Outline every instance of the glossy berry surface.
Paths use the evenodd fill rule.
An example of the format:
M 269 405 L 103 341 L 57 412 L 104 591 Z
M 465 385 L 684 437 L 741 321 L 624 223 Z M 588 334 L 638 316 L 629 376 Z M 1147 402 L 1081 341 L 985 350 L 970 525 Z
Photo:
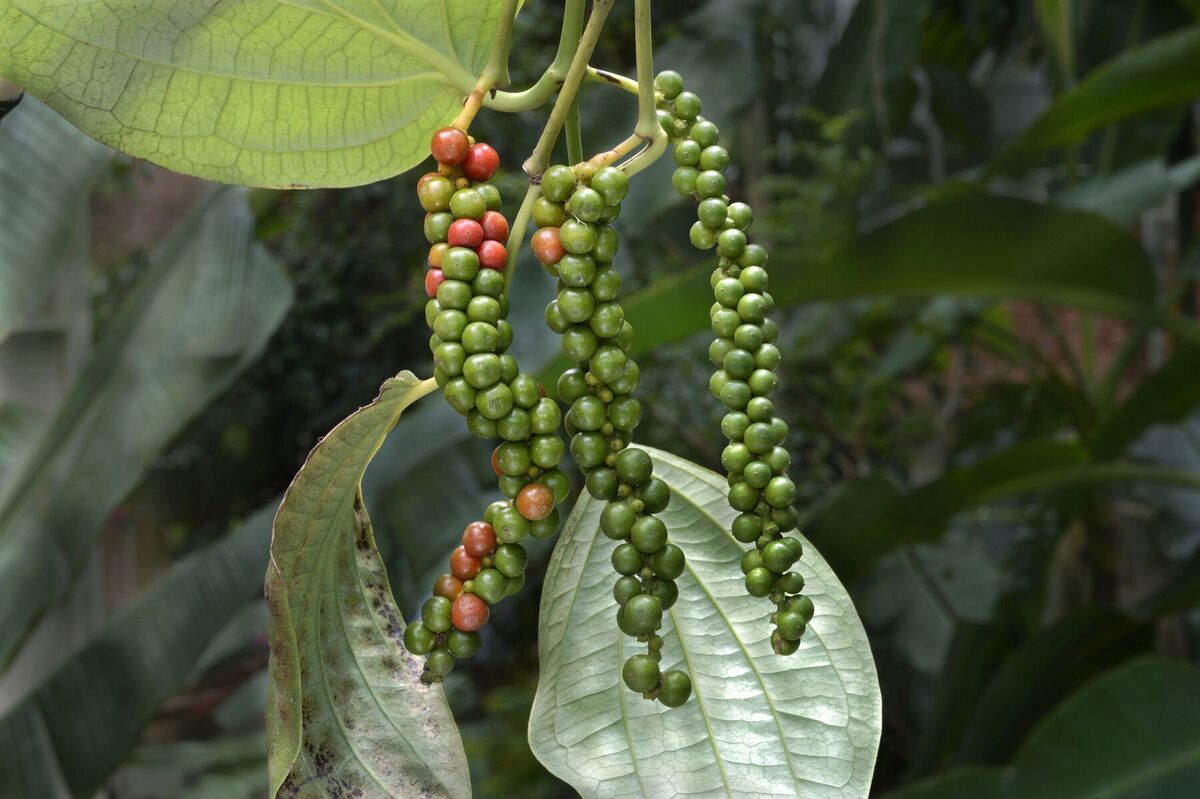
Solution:
M 471 146 L 467 132 L 456 128 L 448 127 L 436 131 L 432 137 L 430 149 L 433 156 L 438 162 L 445 165 L 454 166 L 461 164 L 466 160 Z
M 487 603 L 477 595 L 464 593 L 454 600 L 452 608 L 452 624 L 455 629 L 467 632 L 474 632 L 483 628 L 489 619 L 490 611 Z
M 469 146 L 462 163 L 463 172 L 471 181 L 486 181 L 491 179 L 499 168 L 500 160 L 497 151 L 486 143 L 477 143 Z

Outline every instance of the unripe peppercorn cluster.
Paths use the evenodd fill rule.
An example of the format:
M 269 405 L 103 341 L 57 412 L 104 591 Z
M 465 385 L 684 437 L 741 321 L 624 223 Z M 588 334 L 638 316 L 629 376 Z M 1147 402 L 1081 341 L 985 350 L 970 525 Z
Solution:
M 499 166 L 498 155 L 489 145 L 472 141 L 465 131 L 447 127 L 434 134 L 431 149 L 440 169 L 419 179 L 418 196 L 427 213 L 424 229 L 431 246 L 425 284 L 429 299 L 426 308 L 437 382 L 450 406 L 466 418 L 468 429 L 477 437 L 503 439 L 491 457 L 500 490 L 509 499 L 491 503 L 482 519 L 466 526 L 461 545 L 450 555 L 449 571 L 436 579 L 432 595 L 422 607 L 422 618 L 407 625 L 404 644 L 412 653 L 426 656 L 425 682 L 437 682 L 452 670 L 455 659 L 472 656 L 480 647 L 478 632 L 488 621 L 491 606 L 522 588 L 527 555 L 521 543 L 528 536 L 547 539 L 558 530 L 560 515 L 556 507 L 569 493 L 569 479 L 559 468 L 567 449 L 557 433 L 561 422 L 561 410 L 532 376 L 520 372 L 516 360 L 506 352 L 512 341 L 504 274 L 509 223 L 500 212 L 500 193 L 488 183 Z
M 654 515 L 667 507 L 671 494 L 665 482 L 653 476 L 653 464 L 647 452 L 629 445 L 641 417 L 641 405 L 633 395 L 639 379 L 639 367 L 628 354 L 634 334 L 620 304 L 621 277 L 611 264 L 618 247 L 618 235 L 611 225 L 628 190 L 628 178 L 619 168 L 584 165 L 574 168 L 556 165 L 545 172 L 532 216 L 539 227 L 531 242 L 536 256 L 550 274 L 558 279 L 558 294 L 545 311 L 548 326 L 562 337 L 562 351 L 578 365 L 562 373 L 557 386 L 560 399 L 570 407 L 564 418 L 572 455 L 586 475 L 586 488 L 593 497 L 606 503 L 599 522 L 604 535 L 618 543 L 610 559 L 619 576 L 613 587 L 619 629 L 647 645 L 647 653 L 631 656 L 622 667 L 622 678 L 628 688 L 671 707 L 682 705 L 691 696 L 691 677 L 678 669 L 661 670 L 663 638 L 658 634 L 664 614 L 679 598 L 675 580 L 684 572 L 685 560 L 682 550 L 669 542 L 666 525 Z
M 738 512 L 731 531 L 739 542 L 756 545 L 741 558 L 747 592 L 756 597 L 770 597 L 776 606 L 771 644 L 777 654 L 794 653 L 815 609 L 810 599 L 800 595 L 805 585 L 802 575 L 789 569 L 803 556 L 800 540 L 785 534 L 797 527 L 796 486 L 787 474 L 791 458 L 784 445 L 789 428 L 776 413 L 771 397 L 776 392 L 780 352 L 775 343 L 779 329 L 769 317 L 775 303 L 768 289 L 767 252 L 746 238 L 754 217 L 750 206 L 727 197 L 725 171 L 730 162 L 728 151 L 719 144 L 718 126 L 700 116 L 701 98 L 684 90 L 683 80 L 676 72 L 664 71 L 656 77 L 660 123 L 670 138 L 676 168 L 672 180 L 675 190 L 698 201 L 698 219 L 689 233 L 694 246 L 702 250 L 716 249 L 719 261 L 710 278 L 715 300 L 710 310 L 711 327 L 716 336 L 708 351 L 715 368 L 709 388 L 728 410 L 720 426 L 729 443 L 721 457 L 727 471 L 730 506 Z

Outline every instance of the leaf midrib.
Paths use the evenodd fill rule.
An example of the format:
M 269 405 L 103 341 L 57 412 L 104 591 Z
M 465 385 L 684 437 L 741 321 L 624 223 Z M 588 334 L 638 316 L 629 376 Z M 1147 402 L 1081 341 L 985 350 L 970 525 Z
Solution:
M 732 541 L 736 543 L 739 547 L 744 546 L 713 515 L 693 501 L 685 496 L 685 499 L 703 515 L 711 521 Z M 680 463 L 688 463 L 669 454 L 658 450 L 657 457 L 665 461 L 677 461 L 671 465 L 680 472 L 688 473 L 681 467 Z M 690 475 L 694 479 L 702 480 L 719 492 L 723 492 L 723 485 L 717 481 L 707 478 L 705 474 Z M 838 669 L 832 669 L 837 678 L 843 694 L 848 697 L 850 694 Z M 818 631 L 811 626 L 806 630 L 812 634 L 826 652 L 831 651 L 825 645 Z M 745 648 L 740 639 L 735 632 L 735 636 L 744 650 Z M 690 569 L 690 565 L 685 561 L 685 566 Z M 811 541 L 809 545 L 811 548 Z M 830 662 L 832 666 L 832 660 Z
M 792 757 L 778 712 L 767 688 L 765 681 L 745 643 L 730 620 L 721 610 L 714 596 L 689 561 L 685 560 L 685 567 L 697 584 L 705 594 L 741 650 L 745 660 L 759 682 L 763 698 L 770 710 L 785 751 L 789 770 L 796 784 L 806 783 L 818 784 L 811 780 L 801 778 L 796 772 Z M 684 492 L 672 490 L 673 496 L 680 496 L 701 515 L 706 518 L 719 530 L 740 546 L 737 541 L 721 522 Z M 844 696 L 850 695 L 837 669 L 832 668 Z M 814 628 L 809 627 L 809 631 L 819 642 L 826 653 L 830 652 Z M 704 475 L 689 475 L 694 479 L 702 480 L 717 489 L 716 481 L 706 480 Z M 683 636 L 679 635 L 681 650 L 687 653 L 683 643 Z M 674 611 L 668 611 L 674 623 Z M 671 464 L 675 469 L 682 472 L 677 464 Z M 668 460 L 659 453 L 658 457 L 663 460 Z M 832 658 L 826 657 L 832 667 Z M 852 744 L 854 750 L 858 751 L 859 747 Z M 841 726 L 836 729 L 847 729 Z M 824 787 L 831 787 L 824 784 L 820 784 Z
M 376 784 L 388 794 L 388 789 L 364 761 L 350 741 L 348 732 L 336 710 L 325 674 L 326 672 L 324 658 L 318 655 L 317 660 L 320 671 L 320 682 L 324 691 L 330 710 L 342 738 L 353 757 Z M 395 401 L 400 405 L 390 416 L 390 421 L 384 433 L 376 436 L 377 442 L 370 455 L 365 459 L 367 465 L 378 450 L 386 436 L 386 431 L 390 431 L 406 409 L 430 392 L 427 381 L 406 385 L 406 393 Z M 318 646 L 318 652 L 322 652 L 322 626 L 320 620 L 320 610 L 322 598 L 322 592 L 319 588 L 329 570 L 328 565 L 331 562 L 324 557 L 326 549 L 330 539 L 329 535 L 319 536 L 320 543 L 317 545 L 316 562 L 324 567 L 321 572 L 322 580 L 317 580 L 318 589 L 315 593 L 316 600 L 309 603 L 312 607 L 307 609 L 311 618 L 315 617 L 315 627 Z M 333 460 L 336 465 L 332 470 L 332 474 L 339 474 L 344 468 L 346 463 L 358 453 L 358 447 L 348 445 L 344 454 L 339 458 Z M 295 552 L 300 552 L 311 540 L 316 531 L 312 524 L 308 522 L 302 542 L 296 547 Z M 354 508 L 346 508 L 346 498 L 342 497 L 338 505 L 338 514 L 332 518 L 344 518 L 341 513 Z M 332 480 L 327 480 L 320 493 L 323 498 L 328 492 L 333 491 Z M 353 495 L 357 495 L 362 475 L 356 480 Z M 358 436 L 359 443 L 370 438 L 370 433 Z M 301 691 L 303 696 L 303 676 L 298 674 L 297 679 L 301 684 Z M 361 676 L 362 672 L 355 657 L 355 663 Z M 295 639 L 295 629 L 288 631 Z M 290 595 L 291 588 L 289 579 L 287 591 Z M 374 425 L 368 425 L 368 430 L 376 429 Z M 399 386 L 391 389 L 398 390 Z M 317 504 L 323 504 L 319 500 Z M 291 565 L 294 566 L 294 559 Z

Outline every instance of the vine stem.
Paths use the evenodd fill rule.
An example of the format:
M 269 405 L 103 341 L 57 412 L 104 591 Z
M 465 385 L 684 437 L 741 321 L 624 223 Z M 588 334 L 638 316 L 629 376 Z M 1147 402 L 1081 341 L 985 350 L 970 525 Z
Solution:
M 634 134 L 646 143 L 646 147 L 621 167 L 627 175 L 632 176 L 650 166 L 665 152 L 669 138 L 658 121 L 654 81 L 653 46 L 651 19 L 651 0 L 635 0 L 635 37 L 638 99 L 639 103 L 639 115 Z
M 584 158 L 579 104 L 579 99 L 577 96 L 569 111 L 565 123 L 565 133 L 568 155 L 568 163 L 573 165 L 581 162 Z
M 519 0 L 503 0 L 489 58 L 474 87 L 466 99 L 462 110 L 451 124 L 456 128 L 467 130 L 482 106 L 485 98 L 498 85 L 507 85 L 509 81 L 509 57 L 517 7 Z
M 605 70 L 598 69 L 590 66 L 587 69 L 586 79 L 591 82 L 600 83 L 613 86 L 632 94 L 639 94 L 639 87 L 637 81 L 622 75 Z
M 536 109 L 547 103 L 561 85 L 578 49 L 583 28 L 585 0 L 567 0 L 564 9 L 563 21 L 558 46 L 554 60 L 539 79 L 529 88 L 520 92 L 493 91 L 483 99 L 485 107 L 504 112 L 518 112 Z
M 533 152 L 524 165 L 524 170 L 535 183 L 548 166 L 554 146 L 565 123 L 586 73 L 590 58 L 598 42 L 606 20 L 613 7 L 614 0 L 594 0 L 592 11 L 560 90 L 559 95 L 540 138 Z
M 507 257 L 505 269 L 504 296 L 508 296 L 510 287 L 515 274 L 517 260 L 520 252 L 523 248 L 535 201 L 541 196 L 541 188 L 540 183 L 531 181 L 524 198 L 513 223 L 507 245 Z

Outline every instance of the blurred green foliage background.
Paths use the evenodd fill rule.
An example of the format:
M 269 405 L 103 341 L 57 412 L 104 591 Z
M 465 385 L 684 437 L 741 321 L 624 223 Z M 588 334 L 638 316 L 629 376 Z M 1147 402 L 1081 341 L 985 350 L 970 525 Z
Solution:
M 1195 662 L 1200 642 L 1200 326 L 1195 322 L 1200 256 L 1200 5 L 1192 0 L 657 0 L 657 66 L 681 71 L 734 152 L 733 192 L 756 207 L 756 236 L 769 245 L 786 362 L 778 405 L 788 419 L 807 532 L 848 585 L 869 632 L 885 695 L 885 724 L 874 789 L 881 796 L 926 779 L 911 796 L 974 796 L 962 766 L 1025 768 L 1023 744 L 1071 697 L 1086 716 L 1089 684 L 1142 657 Z M 0 595 L 0 647 L 9 665 L 0 683 L 0 777 L 57 762 L 73 794 L 253 798 L 267 787 L 262 732 L 266 655 L 261 590 L 271 509 L 316 440 L 402 368 L 430 375 L 422 284 L 424 245 L 412 175 L 351 190 L 238 194 L 108 155 L 29 99 L 0 126 L 0 215 L 10 238 L 1 250 L 0 388 L 36 373 L 51 352 L 72 376 L 57 388 L 0 391 L 0 557 L 27 558 L 30 540 L 47 551 L 27 571 L 57 601 L 29 639 L 24 590 Z M 618 222 L 629 306 L 643 344 L 643 441 L 713 467 L 719 463 L 718 406 L 707 393 L 707 263 L 686 243 L 691 209 L 671 191 L 667 159 L 639 178 Z M 454 413 L 430 400 L 406 419 L 368 474 L 365 489 L 398 602 L 411 615 L 458 533 L 492 498 L 486 444 L 470 438 Z M 536 680 L 538 576 L 550 551 L 542 546 L 521 597 L 499 608 L 481 654 L 447 681 L 481 798 L 571 796 L 531 757 L 524 734 Z M 557 345 L 540 320 L 553 283 L 524 257 L 512 299 L 519 360 L 530 372 L 552 368 Z M 517 167 L 540 132 L 539 116 L 482 114 L 476 129 L 504 155 L 505 212 L 513 215 L 525 181 Z M 533 81 L 554 53 L 560 10 L 531 2 L 519 18 L 513 82 Z M 590 85 L 582 98 L 586 151 L 623 139 L 637 111 L 629 95 Z M 632 2 L 619 2 L 595 65 L 632 73 Z M 1175 711 L 1167 704 L 1144 704 L 1139 721 L 1196 752 L 1200 721 Z M 1138 797 L 1195 796 L 1195 755 L 1188 780 L 1140 785 Z M 53 264 L 78 293 L 25 277 Z M 91 359 L 63 353 L 80 340 Z M 1085 796 L 1065 784 L 1047 796 Z M 1197 685 L 1191 671 L 1171 685 Z

